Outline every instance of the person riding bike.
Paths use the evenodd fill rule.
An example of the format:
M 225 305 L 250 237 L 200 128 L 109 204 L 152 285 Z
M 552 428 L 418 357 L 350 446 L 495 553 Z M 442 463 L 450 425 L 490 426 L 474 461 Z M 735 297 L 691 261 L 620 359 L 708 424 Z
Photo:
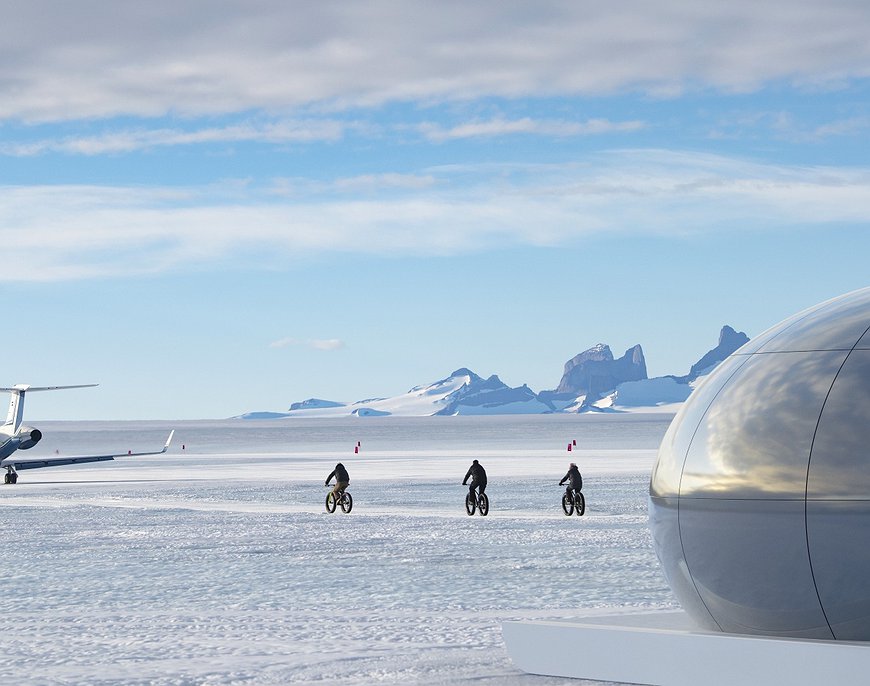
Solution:
M 337 463 L 335 468 L 326 479 L 325 485 L 328 486 L 331 479 L 335 476 L 336 482 L 332 492 L 334 497 L 337 501 L 349 484 L 349 475 L 346 469 L 342 463 Z
M 486 472 L 482 465 L 481 466 L 476 458 L 470 467 L 463 480 L 462 485 L 466 485 L 469 478 L 471 478 L 471 483 L 469 489 L 471 496 L 475 498 L 475 487 L 480 495 L 484 494 L 487 483 L 487 477 Z
M 576 464 L 571 462 L 567 473 L 559 483 L 561 487 L 567 480 L 569 483 L 565 493 L 573 499 L 574 491 L 581 491 L 583 483 L 582 477 Z

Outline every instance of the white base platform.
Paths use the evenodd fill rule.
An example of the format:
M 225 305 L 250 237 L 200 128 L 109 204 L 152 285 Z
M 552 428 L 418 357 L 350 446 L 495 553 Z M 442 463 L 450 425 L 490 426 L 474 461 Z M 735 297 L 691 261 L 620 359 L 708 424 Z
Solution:
M 694 629 L 684 612 L 655 612 L 593 617 L 571 622 L 507 622 L 503 624 L 503 634 L 508 653 L 516 666 L 527 672 L 535 674 L 659 686 L 731 686 L 787 684 L 791 686 L 857 685 L 870 683 L 870 643 L 862 643 L 763 637 L 707 632 Z

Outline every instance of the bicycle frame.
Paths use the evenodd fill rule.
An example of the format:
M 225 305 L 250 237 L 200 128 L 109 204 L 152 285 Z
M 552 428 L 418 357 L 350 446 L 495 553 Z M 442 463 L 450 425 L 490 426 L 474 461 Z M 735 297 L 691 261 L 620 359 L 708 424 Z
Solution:
M 329 513 L 334 513 L 337 507 L 340 506 L 342 511 L 347 514 L 350 513 L 353 506 L 353 499 L 348 489 L 346 488 L 336 495 L 333 489 L 326 495 L 326 508 Z

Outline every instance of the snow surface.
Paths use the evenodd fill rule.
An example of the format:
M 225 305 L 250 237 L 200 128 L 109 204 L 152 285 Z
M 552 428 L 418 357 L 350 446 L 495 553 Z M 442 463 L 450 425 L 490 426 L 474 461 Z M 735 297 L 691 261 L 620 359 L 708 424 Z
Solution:
M 657 377 L 655 378 L 626 382 L 618 385 L 614 392 L 593 404 L 594 408 L 625 412 L 641 412 L 646 413 L 659 411 L 669 413 L 675 413 L 688 398 L 694 389 L 694 385 L 678 382 L 672 377 Z
M 5 658 L 0 665 L 1 684 L 461 684 L 552 685 L 578 682 L 523 674 L 511 664 L 502 643 L 501 621 L 513 619 L 566 619 L 628 608 L 672 608 L 676 605 L 654 558 L 647 526 L 647 486 L 657 446 L 670 418 L 568 416 L 399 419 L 178 423 L 174 448 L 162 456 L 26 472 L 16 486 L 3 486 L 5 608 L 0 619 Z M 46 453 L 110 449 L 160 445 L 168 423 L 67 423 L 42 426 Z M 464 515 L 462 477 L 474 457 L 487 467 L 492 508 L 489 518 Z M 350 515 L 324 513 L 324 478 L 339 459 L 348 466 L 355 505 Z M 583 471 L 589 510 L 584 517 L 565 517 L 559 508 L 560 480 L 571 460 Z M 577 439 L 578 448 L 567 454 L 567 443 Z

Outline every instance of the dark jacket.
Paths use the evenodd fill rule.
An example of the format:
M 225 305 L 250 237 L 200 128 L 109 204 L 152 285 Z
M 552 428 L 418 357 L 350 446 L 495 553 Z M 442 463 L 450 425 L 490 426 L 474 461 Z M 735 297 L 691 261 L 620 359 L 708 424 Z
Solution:
M 472 481 L 477 483 L 484 484 L 488 483 L 485 469 L 478 463 L 476 463 L 471 465 L 462 483 L 465 486 L 469 478 L 472 478 Z
M 563 485 L 566 481 L 570 481 L 571 487 L 576 490 L 581 490 L 583 484 L 582 477 L 577 467 L 575 466 L 569 468 L 567 473 L 558 484 Z
M 333 471 L 329 475 L 326 480 L 326 484 L 329 484 L 329 481 L 334 477 L 336 478 L 336 482 L 349 482 L 349 475 L 347 471 L 343 465 L 340 462 Z

